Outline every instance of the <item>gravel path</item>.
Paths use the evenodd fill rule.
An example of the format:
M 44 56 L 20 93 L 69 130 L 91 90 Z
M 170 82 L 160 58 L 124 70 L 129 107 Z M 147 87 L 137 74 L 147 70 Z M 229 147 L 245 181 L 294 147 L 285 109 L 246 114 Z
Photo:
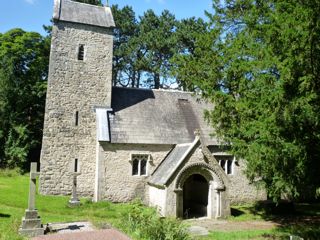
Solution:
M 108 229 L 104 230 L 91 231 L 81 232 L 69 233 L 57 234 L 45 235 L 32 238 L 32 240 L 129 240 L 131 239 L 118 231 L 114 229 Z
M 89 222 L 74 222 L 70 223 L 54 223 L 47 225 L 50 229 L 50 234 L 40 236 L 32 238 L 32 240 L 129 240 L 131 239 L 124 234 L 115 229 L 111 228 L 107 226 L 108 229 L 96 230 L 93 225 Z
M 217 231 L 241 231 L 257 229 L 262 230 L 271 229 L 280 225 L 276 223 L 269 221 L 238 221 L 240 222 L 234 221 L 221 220 L 203 219 L 197 219 L 195 220 L 187 220 L 186 222 L 191 225 L 194 226 L 199 226 L 204 228 L 210 231 L 216 230 Z

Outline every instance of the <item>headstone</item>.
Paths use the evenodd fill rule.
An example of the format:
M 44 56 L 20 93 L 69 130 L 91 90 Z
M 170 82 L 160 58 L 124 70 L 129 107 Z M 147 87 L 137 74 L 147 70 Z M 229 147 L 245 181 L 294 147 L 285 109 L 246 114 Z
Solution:
M 22 218 L 22 224 L 19 230 L 19 233 L 24 236 L 29 237 L 33 237 L 44 234 L 44 229 L 41 223 L 41 220 L 37 210 L 35 207 L 36 187 L 36 178 L 39 174 L 37 171 L 37 163 L 33 162 L 31 163 L 30 176 L 29 196 L 28 201 L 28 209 L 25 210 L 25 217 Z
M 72 193 L 71 199 L 69 201 L 69 205 L 73 206 L 77 206 L 80 205 L 80 201 L 77 195 L 77 176 L 81 174 L 78 171 L 78 159 L 75 159 L 73 164 L 74 166 L 72 174 L 73 178 Z

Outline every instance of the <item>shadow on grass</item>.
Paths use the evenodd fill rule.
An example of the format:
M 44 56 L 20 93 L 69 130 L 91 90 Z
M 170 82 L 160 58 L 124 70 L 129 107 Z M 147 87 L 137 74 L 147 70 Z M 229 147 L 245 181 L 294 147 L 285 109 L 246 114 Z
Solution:
M 235 217 L 241 216 L 241 215 L 245 214 L 245 212 L 235 208 L 231 208 L 231 215 Z
M 288 236 L 293 235 L 298 236 L 304 239 L 320 239 L 320 203 L 309 204 L 295 203 L 284 201 L 279 202 L 279 204 L 276 204 L 270 201 L 262 201 L 257 203 L 249 209 L 253 214 L 259 215 L 265 220 L 274 222 L 278 224 L 276 231 L 278 232 L 285 233 L 284 238 Z
M 0 218 L 10 218 L 12 216 L 8 214 L 4 214 L 0 213 Z

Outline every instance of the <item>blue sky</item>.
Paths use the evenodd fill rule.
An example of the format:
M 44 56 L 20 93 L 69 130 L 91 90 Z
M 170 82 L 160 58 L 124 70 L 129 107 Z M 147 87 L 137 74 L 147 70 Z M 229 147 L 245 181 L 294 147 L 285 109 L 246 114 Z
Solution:
M 19 27 L 27 31 L 35 31 L 44 34 L 42 24 L 49 25 L 51 20 L 53 4 L 54 0 L 0 0 L 0 32 L 3 33 L 13 28 Z M 127 5 L 132 6 L 137 15 L 141 15 L 148 9 L 153 9 L 158 15 L 162 10 L 167 9 L 174 14 L 179 19 L 195 16 L 204 18 L 204 10 L 211 10 L 212 0 L 145 0 L 109 0 L 110 5 L 117 4 L 121 7 Z M 107 0 L 103 0 L 104 5 Z

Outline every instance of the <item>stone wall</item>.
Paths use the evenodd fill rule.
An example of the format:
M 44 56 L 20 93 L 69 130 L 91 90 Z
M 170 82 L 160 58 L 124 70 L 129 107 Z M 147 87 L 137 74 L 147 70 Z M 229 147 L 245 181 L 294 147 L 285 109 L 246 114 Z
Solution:
M 53 24 L 52 37 L 47 95 L 41 158 L 40 193 L 45 194 L 70 194 L 72 185 L 71 166 L 74 159 L 78 158 L 81 174 L 78 178 L 78 192 L 84 196 L 93 196 L 94 191 L 96 150 L 96 120 L 94 109 L 97 105 L 107 107 L 111 105 L 111 85 L 113 37 L 111 29 L 60 21 Z M 78 51 L 80 44 L 84 44 L 84 61 L 78 60 Z M 76 126 L 76 112 L 78 112 L 78 126 Z
M 259 189 L 255 186 L 249 182 L 244 173 L 245 167 L 246 169 L 245 161 L 243 160 L 238 160 L 235 164 L 234 162 L 233 174 L 228 176 L 230 180 L 230 188 L 229 195 L 231 203 L 235 204 L 251 202 L 259 200 L 266 200 L 267 197 L 266 192 L 264 189 Z
M 147 203 L 149 202 L 147 183 L 149 177 L 173 147 L 172 145 L 154 145 L 132 144 L 118 144 L 102 143 L 103 153 L 103 161 L 101 165 L 104 172 L 104 176 L 100 188 L 102 192 L 101 199 L 108 200 L 115 202 L 127 202 L 136 198 L 140 198 Z M 130 160 L 131 154 L 150 154 L 150 158 L 151 162 L 148 163 L 148 176 L 132 176 L 132 164 Z
M 236 204 L 238 203 L 251 202 L 259 200 L 265 200 L 267 196 L 266 195 L 266 191 L 263 189 L 259 189 L 255 186 L 249 182 L 244 173 L 246 166 L 245 160 L 240 159 L 236 159 L 236 161 L 233 161 L 232 166 L 233 173 L 227 175 L 230 181 L 229 192 L 229 196 L 231 203 Z M 230 150 L 228 147 L 216 146 L 210 146 L 209 148 L 216 158 L 219 159 L 219 156 L 230 156 L 229 160 L 234 158 L 227 152 Z

